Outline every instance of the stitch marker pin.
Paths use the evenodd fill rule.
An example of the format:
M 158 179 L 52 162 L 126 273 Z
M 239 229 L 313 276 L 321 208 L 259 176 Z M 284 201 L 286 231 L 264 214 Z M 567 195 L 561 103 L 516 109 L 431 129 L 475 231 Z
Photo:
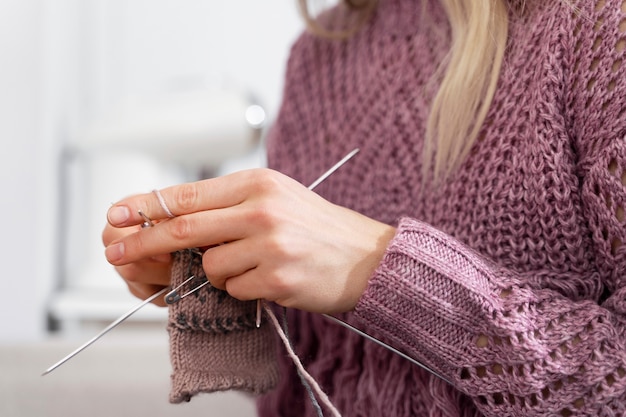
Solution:
M 139 215 L 144 219 L 144 221 L 141 225 L 142 228 L 153 227 L 154 225 L 154 224 L 151 219 L 140 210 L 138 210 Z
M 201 278 L 193 275 L 186 280 L 180 285 L 173 289 L 165 295 L 165 302 L 169 305 L 176 303 L 182 299 L 196 292 L 202 288 L 211 283 L 205 278 L 207 277 Z M 184 286 L 188 286 L 191 288 L 186 292 L 180 295 L 180 289 Z

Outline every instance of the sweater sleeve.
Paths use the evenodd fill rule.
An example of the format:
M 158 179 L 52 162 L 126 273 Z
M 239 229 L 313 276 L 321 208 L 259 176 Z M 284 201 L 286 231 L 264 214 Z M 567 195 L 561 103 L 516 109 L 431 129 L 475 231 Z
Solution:
M 565 84 L 569 86 L 564 98 L 572 143 L 579 157 L 580 193 L 593 243 L 594 268 L 584 276 L 555 276 L 563 273 L 539 270 L 534 273 L 583 283 L 601 281 L 604 287 L 603 297 L 595 300 L 570 299 L 552 288 L 537 286 L 537 279 L 500 266 L 451 237 L 416 219 L 405 218 L 400 221 L 397 233 L 356 308 L 356 315 L 368 328 L 382 335 L 396 347 L 426 364 L 452 382 L 456 388 L 473 398 L 476 405 L 486 416 L 530 416 L 557 415 L 613 416 L 626 414 L 626 279 L 623 272 L 626 268 L 626 59 L 626 0 L 605 0 L 596 2 L 579 2 L 579 8 L 572 10 L 571 38 L 564 39 L 564 58 L 572 65 Z
M 622 410 L 626 385 L 626 360 L 624 330 L 619 318 L 623 314 L 591 301 L 573 301 L 549 289 L 541 290 L 524 285 L 524 277 L 492 264 L 462 244 L 425 224 L 413 219 L 403 219 L 382 263 L 373 277 L 356 310 L 358 317 L 372 329 L 453 382 L 457 388 L 473 398 L 483 413 L 488 416 L 517 415 L 570 415 L 578 411 L 585 415 L 602 415 L 596 408 L 613 402 Z

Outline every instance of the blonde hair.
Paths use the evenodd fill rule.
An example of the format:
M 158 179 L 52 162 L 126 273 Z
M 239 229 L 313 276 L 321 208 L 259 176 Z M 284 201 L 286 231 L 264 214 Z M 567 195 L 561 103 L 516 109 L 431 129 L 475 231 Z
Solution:
M 485 121 L 496 89 L 508 37 L 508 4 L 506 0 L 439 0 L 444 7 L 451 27 L 451 42 L 450 49 L 442 65 L 440 85 L 431 106 L 430 114 L 427 123 L 423 159 L 425 177 L 433 169 L 435 181 L 448 176 L 465 160 L 473 144 L 477 141 L 481 128 Z M 309 13 L 307 0 L 298 0 L 308 27 L 313 33 L 328 37 L 339 38 L 348 36 L 358 30 L 371 14 L 378 0 L 344 0 L 345 4 L 358 12 L 357 26 L 345 31 L 337 32 L 329 31 L 319 26 Z

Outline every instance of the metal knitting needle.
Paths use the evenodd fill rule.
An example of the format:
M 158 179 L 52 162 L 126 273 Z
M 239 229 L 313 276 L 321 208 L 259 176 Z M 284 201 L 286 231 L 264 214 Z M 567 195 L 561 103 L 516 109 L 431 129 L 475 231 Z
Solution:
M 46 375 L 54 370 L 72 358 L 85 349 L 128 318 L 136 312 L 169 290 L 169 287 L 166 287 L 151 296 L 121 316 L 98 334 L 49 368 L 42 374 L 42 376 Z
M 193 287 L 188 291 L 180 295 L 180 289 L 189 283 L 194 281 L 195 277 L 193 276 L 165 295 L 165 302 L 168 304 L 173 304 L 201 289 L 205 286 L 211 283 L 207 280 Z M 348 161 L 359 152 L 358 148 L 352 151 L 343 158 L 332 167 L 324 173 L 307 188 L 312 191 L 317 186 Z M 259 328 L 261 324 L 262 314 L 262 304 L 261 299 L 258 298 L 256 308 L 256 327 Z M 140 212 L 140 214 L 146 220 L 145 224 L 147 228 L 151 223 L 149 218 Z M 191 249 L 201 256 L 203 254 L 196 249 Z
M 315 188 L 347 162 L 358 153 L 361 149 L 357 148 L 349 153 L 324 173 L 311 184 L 307 188 L 311 191 Z M 262 310 L 262 300 L 257 298 L 256 315 L 256 327 L 259 328 L 261 324 Z
M 433 375 L 450 384 L 453 385 L 452 382 L 440 374 L 436 372 L 424 364 L 398 350 L 395 348 L 370 335 L 343 321 L 331 315 L 326 314 L 322 314 L 322 316 L 342 326 L 367 339 L 383 347 L 416 365 L 421 368 Z

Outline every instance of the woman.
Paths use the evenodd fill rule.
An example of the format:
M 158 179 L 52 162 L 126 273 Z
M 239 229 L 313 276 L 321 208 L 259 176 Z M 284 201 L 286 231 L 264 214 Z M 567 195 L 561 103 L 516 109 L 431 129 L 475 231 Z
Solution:
M 317 414 L 285 355 L 272 356 L 270 327 L 265 319 L 260 330 L 250 324 L 255 299 L 265 299 L 287 307 L 290 337 L 305 365 L 344 416 L 571 416 L 609 416 L 626 414 L 626 233 L 624 226 L 626 199 L 626 0 L 575 1 L 467 0 L 380 0 L 376 6 L 341 4 L 316 21 L 317 31 L 344 34 L 338 37 L 306 33 L 295 44 L 290 58 L 282 109 L 267 139 L 270 170 L 257 170 L 161 190 L 162 205 L 153 193 L 128 198 L 112 206 L 104 234 L 107 259 L 116 266 L 135 294 L 144 297 L 203 269 L 214 288 L 170 307 L 174 402 L 186 399 L 198 392 L 234 388 L 263 393 L 278 384 L 258 401 L 262 416 L 311 416 Z M 333 313 L 422 362 L 449 382 L 432 375 L 398 356 L 342 328 L 315 313 Z M 304 187 L 353 148 L 362 151 L 312 193 Z M 161 222 L 153 228 L 137 231 L 139 209 Z M 206 248 L 201 260 L 187 252 L 169 253 L 195 247 Z

